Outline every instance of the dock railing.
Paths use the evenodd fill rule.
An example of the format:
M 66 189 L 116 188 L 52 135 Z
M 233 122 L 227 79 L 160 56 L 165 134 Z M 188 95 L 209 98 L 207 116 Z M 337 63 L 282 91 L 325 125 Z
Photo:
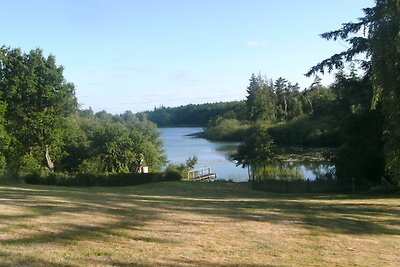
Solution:
M 212 172 L 210 167 L 205 167 L 200 169 L 190 170 L 188 173 L 188 179 L 201 180 L 209 179 L 208 180 L 214 179 L 216 178 L 216 174 Z

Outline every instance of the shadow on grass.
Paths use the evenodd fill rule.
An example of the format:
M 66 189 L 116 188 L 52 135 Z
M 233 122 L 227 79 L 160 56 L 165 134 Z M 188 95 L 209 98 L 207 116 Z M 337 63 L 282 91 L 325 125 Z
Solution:
M 40 259 L 30 257 L 21 255 L 15 252 L 6 253 L 0 252 L 0 266 L 5 267 L 25 266 L 36 267 L 54 266 L 55 267 L 78 267 L 78 265 L 68 264 L 61 264 L 55 263 L 51 261 Z
M 0 187 L 0 204 L 20 208 L 24 213 L 8 214 L 0 213 L 0 234 L 10 229 L 26 229 L 25 220 L 41 219 L 52 216 L 63 216 L 63 214 L 89 214 L 94 213 L 100 216 L 116 218 L 108 222 L 91 225 L 64 224 L 60 222 L 58 231 L 37 231 L 1 239 L 2 245 L 6 247 L 20 248 L 30 244 L 45 243 L 65 243 L 83 240 L 106 240 L 119 235 L 118 231 L 138 229 L 137 234 L 129 239 L 162 244 L 175 242 L 166 238 L 141 235 L 140 231 L 147 223 L 161 218 L 163 212 L 186 212 L 195 214 L 212 216 L 221 220 L 234 220 L 263 222 L 279 224 L 286 223 L 296 224 L 311 230 L 317 228 L 321 231 L 354 235 L 400 235 L 400 204 L 387 203 L 380 198 L 380 201 L 374 201 L 374 197 L 367 196 L 321 195 L 299 195 L 275 194 L 253 191 L 245 184 L 205 183 L 170 182 L 132 187 L 98 188 L 73 188 L 34 186 Z M 171 262 L 171 266 L 175 264 L 182 265 L 207 265 L 207 262 L 185 262 Z M 197 224 L 193 221 L 180 221 L 179 224 Z M 124 266 L 124 262 L 110 262 L 115 265 Z M 18 265 L 21 259 L 17 259 L 12 265 Z M 4 255 L 10 261 L 12 255 Z M 52 265 L 44 262 L 43 265 Z
M 218 264 L 212 263 L 212 264 L 206 261 L 181 259 L 182 260 L 170 259 L 169 261 L 160 263 L 161 264 L 156 264 L 156 266 L 168 266 L 172 267 L 179 266 L 200 266 L 207 267 L 205 266 L 220 267 L 232 267 L 236 266 L 247 267 L 267 267 L 271 266 L 272 267 L 277 265 L 263 264 L 256 264 L 252 263 L 244 264 L 246 263 L 234 264 Z M 124 267 L 139 266 L 146 267 L 155 266 L 154 264 L 142 265 L 143 264 L 138 265 L 135 263 L 128 263 L 120 261 L 110 261 L 106 263 L 109 266 L 117 266 Z

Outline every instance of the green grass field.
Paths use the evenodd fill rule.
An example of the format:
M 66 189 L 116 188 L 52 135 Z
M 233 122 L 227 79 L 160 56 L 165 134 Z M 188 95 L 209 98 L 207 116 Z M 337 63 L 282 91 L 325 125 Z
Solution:
M 309 266 L 400 266 L 400 198 L 319 194 L 315 195 L 288 195 L 251 191 L 246 184 L 176 182 L 167 182 L 130 187 L 100 188 L 76 188 L 18 185 L 0 186 L 0 266 L 155 266 Z

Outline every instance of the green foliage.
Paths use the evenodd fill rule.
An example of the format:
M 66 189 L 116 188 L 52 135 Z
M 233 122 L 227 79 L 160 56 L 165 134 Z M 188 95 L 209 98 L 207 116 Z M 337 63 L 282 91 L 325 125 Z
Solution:
M 209 125 L 205 131 L 205 137 L 211 140 L 220 141 L 241 141 L 246 133 L 249 127 L 249 125 L 238 120 L 234 119 L 226 119 L 219 117 L 209 122 Z
M 343 192 L 343 189 L 337 185 L 335 181 L 330 179 L 328 180 L 324 180 L 318 179 L 310 181 L 311 180 L 293 179 L 263 179 L 265 180 L 255 181 L 252 185 L 253 189 L 281 193 L 315 193 L 338 192 Z
M 104 163 L 99 154 L 98 156 L 92 156 L 91 158 L 83 159 L 82 163 L 78 166 L 77 171 L 78 173 L 89 174 L 94 174 L 96 175 L 104 173 L 105 168 Z
M 279 121 L 288 121 L 294 118 L 303 114 L 303 97 L 299 91 L 299 87 L 298 84 L 293 85 L 284 78 L 280 77 L 275 82 L 273 86 L 273 90 L 275 94 L 276 110 L 277 110 L 276 115 L 276 119 Z
M 33 184 L 64 186 L 126 186 L 150 183 L 166 181 L 174 181 L 182 178 L 171 172 L 159 173 L 149 173 L 145 174 L 141 173 L 129 173 L 107 174 L 98 175 L 91 173 L 86 173 L 73 175 L 53 172 L 53 173 L 44 174 L 38 173 L 32 173 L 24 177 L 26 183 Z
M 298 167 L 293 167 L 287 164 L 285 166 L 281 164 L 278 164 L 270 163 L 265 165 L 258 168 L 257 169 L 257 173 L 253 174 L 255 175 L 257 181 L 269 179 L 282 179 L 287 180 L 285 179 L 292 180 L 300 179 L 302 178 L 302 174 Z
M 283 78 L 279 78 L 273 85 L 272 81 L 268 81 L 259 74 L 258 76 L 252 74 L 249 85 L 247 89 L 247 97 L 242 108 L 246 110 L 246 116 L 237 116 L 238 112 L 235 110 L 213 118 L 209 121 L 208 126 L 205 131 L 205 137 L 212 140 L 225 141 L 242 141 L 249 127 L 253 124 L 257 123 L 272 124 L 278 122 L 287 122 L 302 115 L 307 107 L 306 103 L 306 99 L 309 95 L 309 102 L 315 99 L 309 91 L 306 96 L 299 92 L 298 84 L 293 85 Z M 317 98 L 315 106 L 321 102 Z M 317 92 L 312 94 L 317 95 Z
M 149 120 L 155 123 L 160 127 L 183 126 L 206 126 L 211 119 L 219 116 L 232 119 L 245 119 L 244 105 L 244 101 L 234 101 L 230 102 L 210 103 L 196 105 L 192 104 L 178 107 L 164 107 L 156 108 L 152 111 L 143 112 L 138 114 L 140 116 L 144 115 L 148 117 Z
M 343 139 L 339 127 L 339 122 L 334 116 L 328 116 L 317 118 L 308 115 L 304 115 L 285 123 L 275 124 L 268 129 L 268 133 L 272 136 L 274 141 L 278 144 L 283 145 L 293 145 L 310 146 L 321 147 L 319 146 L 334 147 L 340 145 Z
M 256 76 L 252 74 L 249 85 L 247 88 L 247 94 L 246 103 L 249 121 L 258 122 L 273 121 L 275 117 L 276 109 L 275 105 L 272 85 L 268 84 L 265 78 L 260 75 Z
M 180 180 L 188 178 L 187 177 L 188 172 L 190 169 L 186 164 L 182 163 L 180 164 L 168 164 L 166 168 L 165 172 L 167 175 L 168 176 L 175 176 L 179 177 Z
M 8 133 L 6 129 L 6 121 L 4 116 L 7 105 L 3 102 L 0 102 L 0 175 L 6 173 L 7 169 L 7 158 L 6 160 L 7 151 L 9 151 L 10 147 L 11 137 Z
M 36 153 L 40 150 L 42 159 L 41 163 L 51 169 L 53 168 L 53 160 L 57 160 L 62 157 L 61 147 L 66 118 L 77 108 L 77 102 L 75 96 L 74 86 L 64 80 L 62 67 L 56 65 L 54 56 L 50 55 L 46 58 L 42 55 L 42 51 L 38 49 L 30 51 L 27 55 L 18 49 L 13 49 L 2 47 L 0 51 L 1 56 L 0 73 L 0 101 L 7 104 L 4 112 L 4 116 L 7 122 L 6 129 L 12 136 L 12 145 L 8 155 L 9 167 L 18 169 L 23 163 L 19 161 L 27 155 L 39 156 Z
M 371 103 L 373 95 L 373 88 L 370 77 L 367 75 L 364 77 L 358 77 L 353 69 L 350 74 L 346 74 L 342 69 L 335 76 L 335 82 L 333 83 L 331 92 L 335 94 L 334 109 L 332 113 L 338 118 L 341 119 L 345 118 L 353 114 L 361 114 L 369 112 L 371 109 Z
M 400 111 L 399 107 L 400 99 L 400 6 L 400 0 L 377 0 L 375 7 L 366 14 L 366 18 L 370 20 L 369 29 L 371 32 L 369 38 L 372 57 L 372 69 L 375 88 L 374 100 L 382 104 L 384 119 L 384 137 L 386 142 L 384 151 L 386 159 L 386 169 L 388 173 L 396 181 L 398 186 L 400 186 Z
M 128 173 L 137 172 L 139 168 L 145 165 L 149 167 L 152 172 L 159 172 L 166 161 L 161 141 L 155 124 L 148 121 L 145 116 L 135 116 L 130 112 L 120 115 L 112 115 L 105 112 L 94 114 L 92 110 L 77 111 L 77 102 L 75 96 L 74 86 L 70 83 L 66 82 L 63 76 L 63 67 L 56 65 L 54 56 L 44 57 L 40 49 L 33 50 L 25 54 L 18 49 L 0 47 L 0 174 L 9 172 L 24 175 L 39 173 L 46 177 L 56 176 L 60 173 L 72 173 L 101 175 L 111 173 Z
M 329 87 L 325 87 L 321 85 L 317 82 L 310 86 L 310 88 L 306 89 L 303 94 L 304 98 L 306 102 L 304 106 L 305 108 L 304 113 L 311 115 L 315 118 L 318 118 L 326 116 L 331 116 L 335 114 L 338 110 L 336 108 L 336 95 L 333 88 Z
M 263 166 L 268 162 L 274 159 L 275 155 L 273 149 L 273 142 L 272 138 L 268 133 L 266 127 L 261 125 L 256 125 L 251 127 L 245 137 L 241 145 L 239 146 L 237 152 L 231 157 L 236 161 L 237 166 L 241 165 L 244 169 L 246 167 L 252 169 L 251 175 L 252 173 L 251 179 L 254 180 L 257 169 L 260 165 Z
M 120 115 L 113 116 L 104 112 L 99 113 L 88 117 L 84 115 L 78 116 L 78 122 L 85 137 L 81 142 L 71 144 L 69 148 L 72 152 L 76 152 L 76 148 L 86 149 L 85 153 L 80 152 L 81 160 L 75 167 L 80 173 L 123 173 L 136 172 L 142 163 L 150 168 L 150 170 L 156 172 L 160 170 L 165 162 L 165 156 L 162 150 L 162 144 L 156 126 L 145 118 L 139 119 L 130 112 Z
M 188 158 L 188 160 L 186 162 L 186 166 L 191 169 L 194 168 L 198 161 L 197 155 L 196 157 L 195 155 L 193 156 Z
M 310 69 L 307 75 L 309 76 L 318 72 L 324 73 L 325 69 L 331 71 L 334 69 L 343 69 L 345 62 L 361 62 L 356 56 L 360 54 L 366 55 L 366 60 L 362 61 L 361 66 L 366 72 L 368 78 L 372 78 L 374 89 L 373 99 L 371 101 L 371 106 L 376 107 L 380 104 L 384 120 L 383 127 L 385 146 L 384 152 L 385 158 L 385 164 L 387 173 L 400 185 L 400 112 L 398 106 L 400 99 L 400 70 L 399 66 L 400 62 L 400 4 L 399 0 L 376 0 L 374 7 L 364 9 L 365 16 L 361 18 L 355 23 L 346 23 L 338 30 L 322 34 L 322 37 L 328 40 L 332 39 L 335 40 L 340 39 L 346 41 L 349 45 L 348 49 L 325 60 Z M 364 34 L 360 36 L 360 30 L 363 30 Z
M 368 187 L 372 185 L 380 183 L 380 179 L 384 174 L 384 167 L 383 144 L 382 136 L 383 132 L 383 116 L 381 108 L 373 110 L 370 109 L 373 93 L 373 87 L 370 78 L 367 76 L 360 78 L 356 76 L 354 70 L 348 76 L 341 70 L 336 76 L 336 80 L 333 86 L 333 90 L 336 95 L 336 108 L 335 117 L 341 120 L 341 130 L 343 134 L 343 142 L 337 151 L 335 156 L 336 172 L 338 178 L 342 184 L 351 185 L 354 177 L 358 187 L 363 186 Z
M 345 141 L 338 149 L 335 156 L 336 174 L 341 183 L 345 183 L 351 186 L 352 178 L 354 178 L 358 186 L 366 186 L 380 184 L 380 179 L 384 174 L 384 160 L 382 134 L 383 119 L 381 113 L 377 111 L 372 111 L 367 113 L 353 115 L 347 118 L 344 126 L 345 132 Z
M 173 164 L 168 164 L 168 165 L 165 171 L 166 174 L 169 178 L 169 176 L 174 177 L 179 177 L 179 180 L 186 179 L 187 179 L 189 171 L 194 168 L 197 163 L 198 160 L 196 156 L 192 156 L 194 157 L 189 157 L 186 162 L 187 163 Z
M 20 162 L 21 166 L 21 167 L 19 170 L 20 175 L 24 175 L 35 172 L 40 172 L 43 168 L 42 164 L 37 155 L 35 155 L 32 153 L 28 154 L 23 155 L 19 162 Z
M 175 170 L 169 169 L 164 172 L 164 177 L 165 181 L 171 181 L 182 180 L 187 178 L 187 176 L 182 174 L 183 173 L 177 170 Z

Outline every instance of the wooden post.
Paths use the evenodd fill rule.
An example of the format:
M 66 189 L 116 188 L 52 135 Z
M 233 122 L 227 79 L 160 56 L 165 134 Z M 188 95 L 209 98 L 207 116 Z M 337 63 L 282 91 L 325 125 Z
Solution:
M 352 192 L 355 193 L 355 179 L 356 178 L 352 177 Z

